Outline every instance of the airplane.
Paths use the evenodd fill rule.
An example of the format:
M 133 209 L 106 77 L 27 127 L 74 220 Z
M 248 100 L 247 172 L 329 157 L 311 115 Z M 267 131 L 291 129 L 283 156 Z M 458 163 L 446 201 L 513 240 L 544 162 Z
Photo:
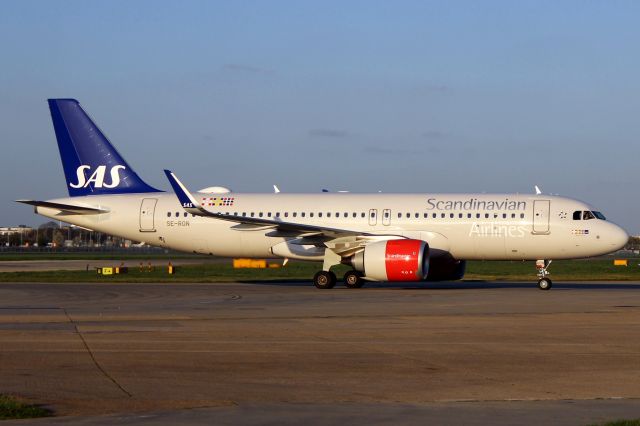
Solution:
M 433 193 L 413 194 L 330 192 L 304 194 L 284 193 L 235 193 L 220 185 L 191 193 L 172 171 L 164 170 L 174 192 L 164 192 L 145 183 L 119 153 L 86 113 L 76 99 L 48 99 L 49 106 L 65 176 L 69 196 L 45 201 L 16 200 L 33 206 L 36 214 L 82 227 L 161 247 L 188 252 L 228 257 L 277 258 L 322 262 L 322 268 L 314 275 L 313 282 L 318 289 L 332 289 L 338 280 L 331 267 L 344 263 L 352 268 L 344 275 L 344 286 L 358 289 L 369 281 L 433 281 L 462 279 L 467 260 L 499 260 L 536 261 L 538 288 L 548 291 L 552 286 L 548 269 L 553 259 L 587 258 L 617 251 L 627 243 L 628 235 L 622 228 L 606 220 L 603 214 L 586 203 L 571 198 L 542 194 L 451 194 Z

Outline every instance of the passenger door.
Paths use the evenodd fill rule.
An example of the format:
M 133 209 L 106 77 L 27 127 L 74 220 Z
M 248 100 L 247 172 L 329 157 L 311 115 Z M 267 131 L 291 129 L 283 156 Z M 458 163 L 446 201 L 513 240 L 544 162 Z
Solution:
M 533 234 L 548 234 L 550 231 L 549 223 L 550 217 L 550 200 L 535 200 L 533 206 Z
M 155 208 L 158 200 L 155 198 L 144 198 L 141 203 L 140 210 L 140 232 L 155 232 L 154 218 Z

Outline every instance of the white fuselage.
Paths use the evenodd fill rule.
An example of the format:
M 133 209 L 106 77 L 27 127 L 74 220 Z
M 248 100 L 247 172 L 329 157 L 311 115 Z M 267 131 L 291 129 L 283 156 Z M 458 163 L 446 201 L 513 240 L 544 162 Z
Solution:
M 627 233 L 615 224 L 600 219 L 574 220 L 574 211 L 591 211 L 591 207 L 580 201 L 557 196 L 504 194 L 372 194 L 334 193 L 304 194 L 213 194 L 195 193 L 196 197 L 208 210 L 225 214 L 320 226 L 385 236 L 397 236 L 427 241 L 434 257 L 441 253 L 450 253 L 455 259 L 522 260 L 581 258 L 605 254 L 621 248 L 627 241 Z M 312 250 L 290 253 L 274 252 L 273 247 L 288 240 L 287 236 L 274 236 L 270 227 L 244 227 L 230 221 L 192 215 L 185 212 L 174 193 L 98 195 L 50 200 L 56 202 L 105 209 L 107 213 L 85 215 L 64 213 L 52 208 L 36 207 L 38 214 L 87 228 L 154 245 L 183 251 L 232 257 L 269 257 L 278 256 L 310 260 L 322 260 L 322 254 Z

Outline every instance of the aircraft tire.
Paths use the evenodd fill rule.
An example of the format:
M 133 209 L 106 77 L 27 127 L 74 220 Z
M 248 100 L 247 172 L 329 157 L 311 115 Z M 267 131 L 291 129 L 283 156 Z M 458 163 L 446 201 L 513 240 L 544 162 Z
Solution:
M 361 288 L 364 284 L 364 280 L 362 279 L 363 275 L 360 271 L 352 270 L 345 273 L 343 280 L 345 287 L 350 288 Z
M 332 289 L 335 285 L 337 280 L 336 276 L 333 272 L 329 271 L 320 271 L 315 274 L 313 281 L 315 286 L 319 289 Z
M 546 278 L 543 278 L 538 281 L 538 286 L 540 290 L 546 290 L 544 291 L 551 289 L 552 285 L 552 281 L 550 279 Z

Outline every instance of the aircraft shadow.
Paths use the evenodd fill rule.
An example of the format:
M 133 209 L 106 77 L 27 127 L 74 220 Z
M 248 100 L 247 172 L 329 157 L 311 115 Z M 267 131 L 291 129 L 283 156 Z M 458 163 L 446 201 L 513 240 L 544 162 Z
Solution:
M 413 283 L 409 284 L 400 282 L 370 282 L 365 284 L 364 289 L 413 290 L 446 290 L 446 291 L 475 289 L 476 290 L 490 289 L 537 288 L 537 283 L 534 281 L 529 282 L 485 281 L 455 281 L 453 282 L 427 282 Z M 586 282 L 554 282 L 552 290 L 640 290 L 640 283 L 636 282 L 618 282 L 602 283 L 596 282 L 592 283 Z M 242 283 L 270 286 L 297 287 L 313 287 L 311 280 L 287 279 L 280 279 L 278 280 L 243 280 Z M 335 289 L 346 289 L 341 282 L 337 282 Z

